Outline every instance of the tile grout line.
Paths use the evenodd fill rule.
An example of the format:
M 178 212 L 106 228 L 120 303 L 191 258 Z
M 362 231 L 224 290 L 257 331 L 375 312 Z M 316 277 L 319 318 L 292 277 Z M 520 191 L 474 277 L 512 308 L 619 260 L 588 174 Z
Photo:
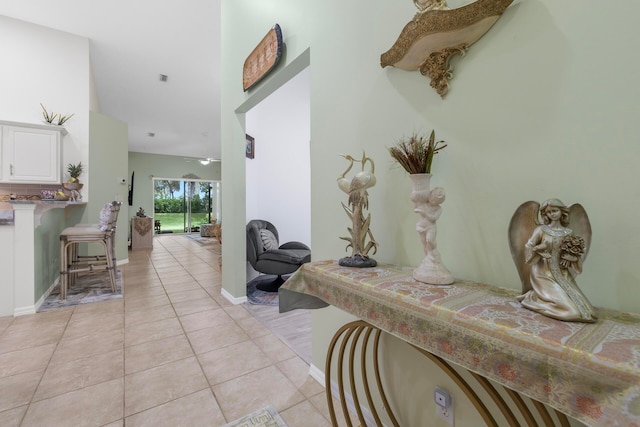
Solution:
M 192 350 L 207 382 L 215 400 L 226 421 L 231 422 L 228 415 L 224 411 L 213 389 L 214 385 L 210 383 L 205 371 L 200 360 L 193 347 L 191 346 Z M 293 383 L 284 371 L 279 367 L 277 362 L 274 362 L 270 366 L 273 366 L 279 371 L 290 385 L 294 388 L 303 396 L 304 400 L 307 400 L 303 393 L 300 392 L 298 387 Z M 282 342 L 282 339 L 269 328 L 260 320 L 256 318 L 247 310 L 242 305 L 238 305 L 238 307 L 242 307 L 251 317 L 262 325 L 275 337 Z M 245 373 L 239 377 L 234 377 L 220 383 L 216 384 L 217 385 L 223 384 L 232 381 L 234 381 L 243 376 L 252 374 L 269 367 L 267 366 Z M 261 353 L 268 359 L 268 356 L 262 350 L 259 345 L 255 341 L 255 337 L 247 335 L 249 339 L 241 342 L 249 341 L 258 348 Z M 228 314 L 224 307 L 220 308 L 229 315 L 234 324 L 242 330 L 245 330 L 238 323 L 236 319 Z M 287 410 L 301 402 L 298 402 L 284 409 L 281 411 Z M 294 355 L 291 359 L 299 357 L 295 351 L 292 351 Z M 194 278 L 201 288 L 203 286 Z M 225 347 L 229 347 L 240 343 L 232 344 Z M 178 318 L 183 329 L 182 321 Z M 186 337 L 188 338 L 186 330 L 184 332 Z M 287 343 L 283 343 L 288 347 L 289 347 Z M 208 295 L 209 293 L 203 288 Z M 189 342 L 191 344 L 190 339 Z
M 123 294 L 121 310 L 122 322 L 122 344 L 114 349 L 122 351 L 121 360 L 122 366 L 121 377 L 114 377 L 113 380 L 120 379 L 122 390 L 121 416 L 110 422 L 121 422 L 124 427 L 127 418 L 161 407 L 170 403 L 202 392 L 207 389 L 215 402 L 220 417 L 228 422 L 232 414 L 226 415 L 220 403 L 229 404 L 226 400 L 221 401 L 214 391 L 214 387 L 207 376 L 205 366 L 196 352 L 194 345 L 185 328 L 190 326 L 191 320 L 185 324 L 187 316 L 207 311 L 223 309 L 222 311 L 230 320 L 224 324 L 233 325 L 245 333 L 247 337 L 243 342 L 250 342 L 258 348 L 269 362 L 267 366 L 243 374 L 214 385 L 223 384 L 268 368 L 272 366 L 276 368 L 273 372 L 282 376 L 289 386 L 300 394 L 302 400 L 296 403 L 286 402 L 279 412 L 287 411 L 302 403 L 307 402 L 326 419 L 324 412 L 311 399 L 319 395 L 324 395 L 324 391 L 314 394 L 309 393 L 312 389 L 306 388 L 309 397 L 301 391 L 306 382 L 297 385 L 302 377 L 295 363 L 288 365 L 284 364 L 298 359 L 308 366 L 308 362 L 284 339 L 270 327 L 269 323 L 255 316 L 244 304 L 238 305 L 223 305 L 215 298 L 216 292 L 220 292 L 221 280 L 216 279 L 221 273 L 217 267 L 215 259 L 210 263 L 206 261 L 210 258 L 215 258 L 216 254 L 211 251 L 205 252 L 192 243 L 185 243 L 179 240 L 175 243 L 170 240 L 166 242 L 158 241 L 160 252 L 156 251 L 154 255 L 149 251 L 145 251 L 137 256 L 131 256 L 133 262 L 127 266 L 131 268 L 123 268 L 122 277 L 122 290 Z M 128 325 L 126 321 L 129 304 L 133 309 L 129 314 L 134 314 L 139 310 L 134 307 L 134 302 L 147 291 L 151 294 L 158 292 L 158 296 L 165 297 L 172 310 L 161 313 L 154 313 L 148 318 L 142 315 L 133 317 L 130 326 L 154 321 L 149 319 L 155 316 L 163 320 L 165 315 L 175 317 L 180 327 L 180 334 L 171 336 L 180 337 L 185 339 L 191 354 L 184 356 L 188 347 L 184 347 L 184 353 L 176 353 L 177 359 L 151 366 L 127 375 L 126 368 L 127 364 L 126 350 L 132 347 L 166 338 L 158 338 L 142 343 L 127 346 L 126 333 L 125 331 Z M 191 390 L 183 395 L 161 403 L 154 403 L 151 407 L 126 415 L 127 396 L 126 389 L 126 381 L 127 377 L 138 373 L 174 362 L 188 359 L 193 357 L 198 365 L 200 374 L 204 377 L 207 386 L 197 390 Z M 78 312 L 78 306 L 70 309 L 66 319 L 62 322 L 60 334 L 42 370 L 37 382 L 22 414 L 20 420 L 16 420 L 21 425 L 27 420 L 27 416 L 34 410 L 34 398 L 43 383 L 46 374 L 51 367 L 51 363 L 57 351 L 61 349 L 66 332 L 75 335 L 83 330 L 72 327 L 74 316 L 80 316 L 79 321 L 85 321 L 84 315 L 94 312 L 91 310 Z M 191 312 L 188 305 L 180 306 L 178 309 L 174 306 L 183 301 L 174 302 L 169 291 L 171 280 L 175 275 L 170 274 L 163 279 L 164 274 L 172 271 L 171 264 L 179 265 L 187 274 L 183 279 L 195 282 L 195 290 L 199 292 L 203 290 L 204 294 L 199 298 L 185 301 L 202 301 L 202 305 L 195 307 L 196 311 Z M 269 348 L 270 353 L 259 344 L 261 338 L 266 337 L 267 333 L 291 350 L 292 355 L 283 360 L 276 354 L 269 356 L 274 350 Z M 195 322 L 203 321 L 204 323 L 192 323 L 199 326 L 208 323 L 215 323 L 217 319 L 213 317 L 202 316 L 202 319 L 194 318 Z M 75 392 L 84 389 L 90 385 L 83 384 L 78 388 L 40 400 L 55 398 L 64 394 Z M 124 295 L 126 287 L 130 291 L 140 289 L 141 293 L 128 299 Z M 254 321 L 266 328 L 263 330 L 255 329 L 253 334 L 249 334 L 245 328 L 252 329 Z M 1 338 L 11 326 L 17 324 L 13 318 L 2 331 Z M 95 314 L 99 316 L 112 313 L 113 308 L 103 312 L 98 309 Z M 153 309 L 155 305 L 148 303 L 139 306 L 139 308 Z M 215 307 L 204 308 L 211 304 L 205 303 L 204 300 L 215 303 Z M 101 384 L 112 380 L 101 381 L 90 386 Z M 125 274 L 125 270 L 131 270 L 132 276 Z M 141 297 L 141 299 L 152 298 L 156 295 Z M 131 283 L 145 285 L 138 288 Z M 210 328 L 219 328 L 219 324 L 215 324 Z M 220 348 L 216 348 L 202 353 L 201 355 Z M 220 367 L 213 358 L 214 366 Z M 131 388 L 130 393 L 136 394 L 135 390 Z M 155 288 L 162 286 L 161 292 Z M 228 347 L 234 344 L 228 344 L 221 348 Z M 194 252 L 189 259 L 190 250 Z M 165 305 L 164 301 L 157 300 L 163 305 Z M 117 417 L 119 414 L 114 413 L 110 414 Z M 207 274 L 212 280 L 207 281 Z M 178 311 L 185 312 L 179 316 Z M 96 325 L 101 324 L 98 318 Z M 291 367 L 285 372 L 285 367 Z M 291 377 L 286 373 L 290 371 Z M 142 288 L 148 286 L 148 290 Z M 197 375 L 194 369 L 195 379 Z M 195 267 L 195 271 L 190 269 Z M 244 326 L 240 326 L 242 321 Z M 144 393 L 147 388 L 143 388 Z M 256 323 L 255 328 L 259 327 Z M 194 331 L 204 329 L 200 328 Z
M 230 422 L 229 421 L 223 410 L 210 382 L 203 367 L 190 339 L 178 314 L 175 309 L 173 302 L 169 296 L 167 291 L 163 283 L 162 285 L 166 295 L 180 325 L 183 332 L 184 336 L 188 343 L 190 347 L 196 362 L 198 365 L 202 374 L 204 377 L 208 387 L 207 387 L 216 403 L 225 421 Z M 196 279 L 196 282 L 200 288 L 204 290 L 207 294 L 212 299 L 208 292 L 203 288 Z M 157 270 L 152 259 L 151 262 L 157 275 Z M 174 255 L 174 259 L 179 262 L 178 260 L 177 260 Z M 184 267 L 180 262 L 179 264 L 184 268 Z M 203 390 L 199 390 L 195 392 L 199 392 Z M 188 274 L 193 277 L 190 273 Z
M 32 404 L 34 403 L 33 400 L 37 391 L 39 388 L 52 360 L 55 353 L 61 341 L 73 315 L 75 308 L 73 308 L 70 315 L 66 322 L 62 332 L 59 339 L 56 341 L 55 346 L 44 368 L 36 386 L 34 388 L 24 413 L 18 425 L 22 425 L 25 419 Z
M 125 419 L 135 414 L 131 414 L 127 415 L 126 410 L 126 361 L 125 352 L 127 347 L 126 344 L 126 314 L 127 300 L 124 294 L 124 280 L 123 282 L 123 340 L 122 344 L 123 348 L 123 369 L 122 384 L 123 388 L 122 397 L 122 417 L 121 419 L 124 426 L 126 424 Z M 161 280 L 152 258 L 146 250 L 145 255 L 148 261 L 153 266 L 155 275 L 160 281 L 160 286 L 162 286 L 168 299 L 168 296 L 166 290 L 162 284 Z M 152 408 L 148 408 L 144 410 L 147 410 Z M 145 412 L 144 411 L 142 411 L 136 413 Z

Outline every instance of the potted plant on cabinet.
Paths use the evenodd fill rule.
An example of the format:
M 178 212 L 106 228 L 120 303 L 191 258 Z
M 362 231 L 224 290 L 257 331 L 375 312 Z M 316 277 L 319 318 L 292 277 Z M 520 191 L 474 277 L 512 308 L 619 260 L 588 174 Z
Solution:
M 67 171 L 70 177 L 67 182 L 63 183 L 63 188 L 71 192 L 71 201 L 76 201 L 82 198 L 81 197 L 79 191 L 83 186 L 83 184 L 79 182 L 79 177 L 83 171 L 83 166 L 81 162 L 77 164 L 69 163 L 67 166 Z

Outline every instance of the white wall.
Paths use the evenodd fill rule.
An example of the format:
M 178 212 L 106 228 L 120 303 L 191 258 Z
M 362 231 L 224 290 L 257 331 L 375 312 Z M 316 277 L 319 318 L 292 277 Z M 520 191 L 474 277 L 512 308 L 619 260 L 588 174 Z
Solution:
M 81 162 L 88 166 L 90 91 L 90 73 L 89 42 L 86 38 L 55 30 L 0 15 L 0 49 L 3 59 L 0 69 L 0 118 L 4 120 L 31 123 L 39 123 L 43 122 L 41 103 L 51 112 L 75 115 L 64 125 L 69 133 L 64 137 L 63 150 L 63 165 Z M 83 177 L 84 186 L 83 197 L 87 200 L 88 177 L 85 173 Z
M 310 246 L 311 239 L 310 186 L 310 104 L 309 96 L 310 70 L 307 68 L 289 81 L 282 87 L 253 108 L 246 115 L 246 125 L 247 133 L 255 138 L 255 159 L 246 159 L 246 220 L 257 219 L 267 220 L 275 225 L 278 230 L 281 244 L 290 241 L 300 241 Z
M 63 125 L 68 132 L 62 143 L 62 169 L 66 172 L 66 164 L 82 162 L 86 170 L 80 178 L 84 185 L 82 193 L 86 206 L 65 212 L 64 220 L 56 220 L 57 216 L 48 215 L 36 232 L 35 260 L 36 276 L 35 297 L 36 301 L 57 279 L 55 258 L 59 257 L 57 246 L 51 246 L 52 239 L 56 241 L 60 230 L 66 225 L 95 220 L 97 213 L 104 203 L 114 198 L 125 200 L 127 187 L 116 183 L 116 176 L 127 176 L 127 132 L 125 123 L 117 122 L 117 138 L 113 138 L 113 120 L 103 116 L 98 117 L 93 135 L 89 137 L 91 108 L 100 109 L 91 73 L 88 38 L 78 36 L 0 15 L 0 50 L 4 56 L 0 72 L 0 119 L 28 123 L 43 123 L 41 102 L 51 114 L 75 115 Z M 117 235 L 118 260 L 127 259 L 126 247 L 127 237 L 126 232 Z M 91 150 L 94 161 L 89 161 L 90 139 L 92 144 Z M 126 224 L 126 215 L 120 215 L 124 218 L 118 220 Z M 26 266 L 34 261 L 24 260 Z M 97 180 L 91 185 L 91 176 Z M 108 121 L 111 125 L 104 127 Z

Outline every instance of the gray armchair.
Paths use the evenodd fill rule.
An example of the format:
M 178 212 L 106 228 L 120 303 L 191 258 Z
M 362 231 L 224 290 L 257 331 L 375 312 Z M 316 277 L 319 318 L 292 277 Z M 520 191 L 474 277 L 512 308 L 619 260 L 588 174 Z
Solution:
M 247 260 L 257 272 L 277 276 L 272 282 L 261 282 L 256 288 L 269 292 L 276 292 L 284 282 L 282 275 L 295 272 L 302 264 L 310 261 L 311 253 L 308 246 L 300 242 L 293 241 L 279 245 L 278 232 L 274 225 L 264 220 L 251 220 L 246 227 L 246 246 Z

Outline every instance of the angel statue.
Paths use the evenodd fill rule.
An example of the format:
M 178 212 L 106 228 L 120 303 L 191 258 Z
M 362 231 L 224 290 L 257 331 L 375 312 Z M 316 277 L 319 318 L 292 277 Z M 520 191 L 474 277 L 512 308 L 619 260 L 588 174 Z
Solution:
M 540 205 L 533 201 L 525 202 L 515 211 L 509 226 L 509 240 L 511 253 L 522 281 L 523 294 L 517 297 L 521 304 L 528 309 L 558 320 L 593 323 L 597 319 L 594 308 L 581 291 L 575 281 L 575 275 L 582 273 L 582 264 L 588 253 L 591 240 L 591 226 L 585 210 L 579 203 L 566 207 L 559 199 L 548 199 Z
M 373 267 L 377 265 L 376 261 L 368 256 L 368 252 L 373 249 L 375 254 L 378 246 L 369 227 L 371 220 L 370 212 L 365 219 L 363 211 L 368 208 L 368 189 L 374 186 L 376 181 L 374 173 L 374 161 L 363 153 L 362 160 L 357 160 L 349 155 L 342 155 L 350 163 L 346 170 L 337 178 L 338 187 L 349 195 L 348 207 L 342 202 L 343 208 L 352 222 L 352 227 L 348 228 L 351 237 L 339 237 L 349 242 L 347 246 L 352 248 L 352 256 L 339 259 L 339 265 L 353 267 Z M 362 170 L 349 179 L 346 176 L 355 164 L 360 162 Z M 370 163 L 370 170 L 365 170 L 366 163 Z M 365 245 L 366 236 L 371 240 Z

